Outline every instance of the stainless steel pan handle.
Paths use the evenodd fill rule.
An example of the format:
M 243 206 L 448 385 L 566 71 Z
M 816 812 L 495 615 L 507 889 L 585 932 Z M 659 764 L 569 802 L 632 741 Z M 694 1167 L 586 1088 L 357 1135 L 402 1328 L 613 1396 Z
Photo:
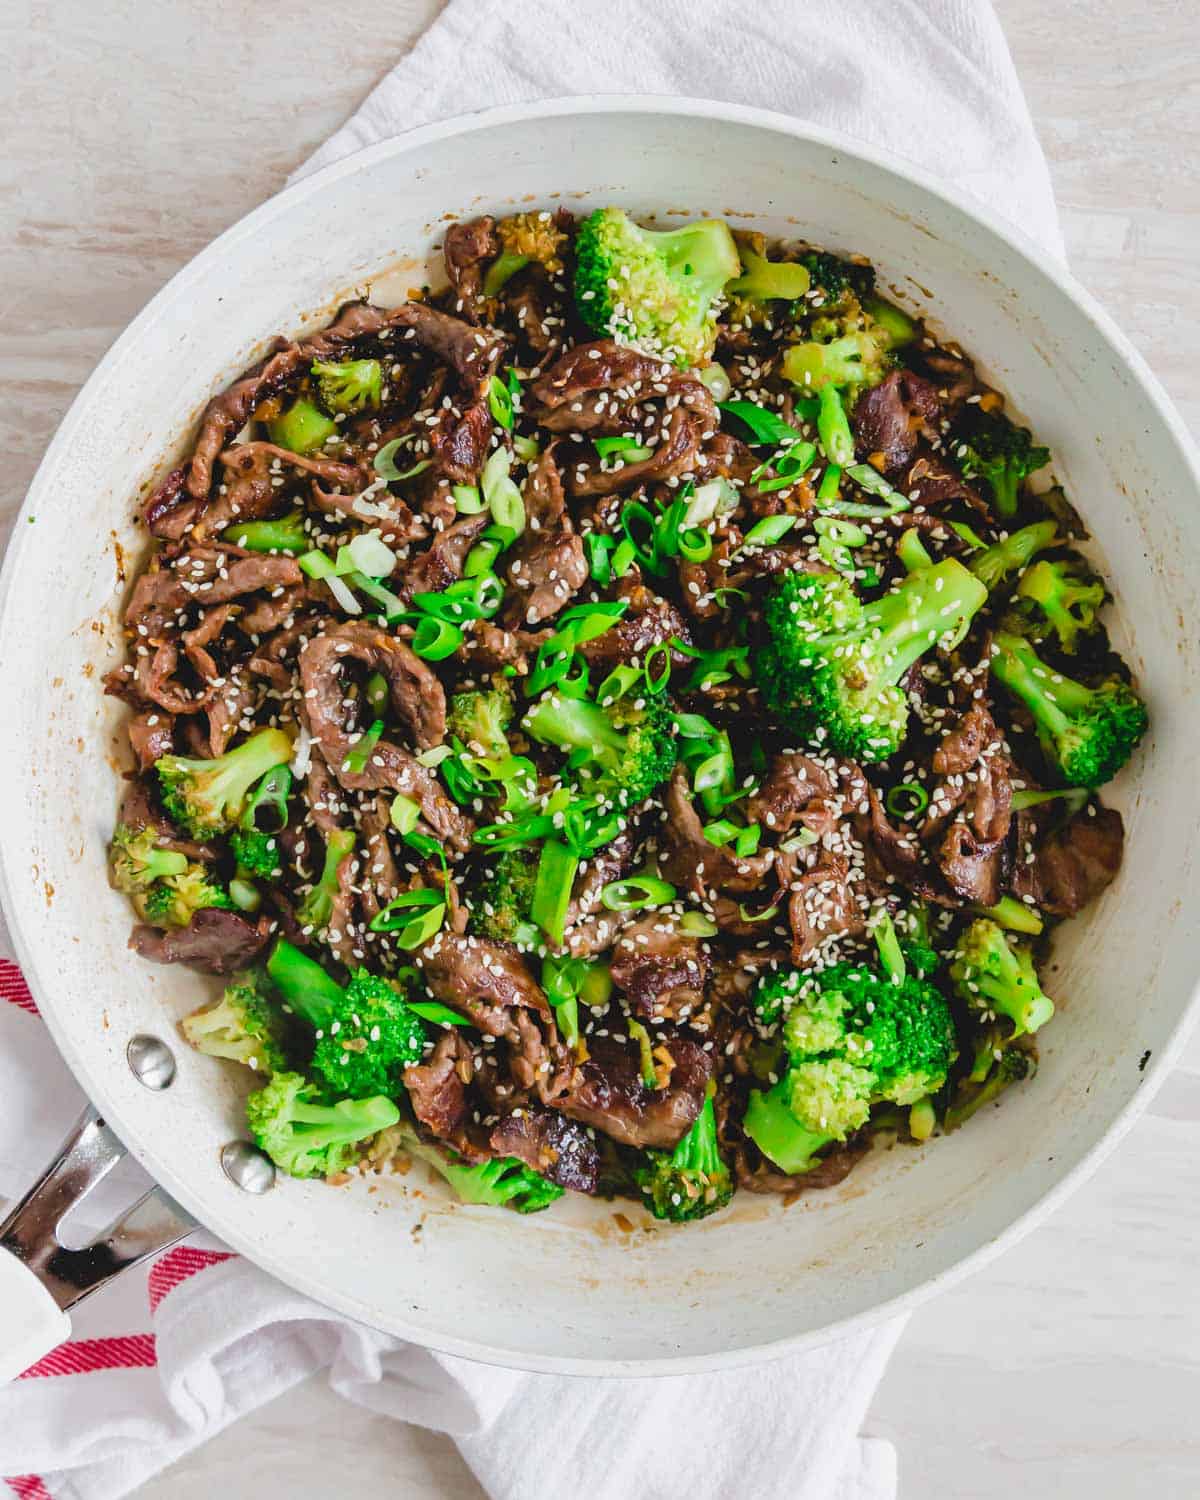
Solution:
M 14 1378 L 70 1336 L 69 1309 L 124 1271 L 182 1239 L 196 1227 L 196 1222 L 158 1187 L 146 1192 L 107 1230 L 81 1249 L 64 1246 L 59 1232 L 65 1218 L 126 1154 L 125 1148 L 90 1106 L 78 1121 L 45 1173 L 0 1223 L 0 1383 Z

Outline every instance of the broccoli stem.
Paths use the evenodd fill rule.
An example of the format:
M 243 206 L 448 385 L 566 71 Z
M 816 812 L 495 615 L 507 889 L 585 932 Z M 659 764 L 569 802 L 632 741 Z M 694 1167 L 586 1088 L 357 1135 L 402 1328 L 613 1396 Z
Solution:
M 815 1153 L 835 1138 L 832 1134 L 812 1131 L 803 1126 L 792 1112 L 790 1106 L 790 1088 L 786 1075 L 768 1091 L 751 1091 L 744 1122 L 745 1132 L 763 1154 L 788 1174 L 800 1174 L 812 1168 Z
M 1033 523 L 1016 531 L 972 557 L 969 563 L 970 569 L 991 591 L 1012 574 L 1023 568 L 1036 553 L 1058 543 L 1057 524 L 1053 519 Z
M 906 571 L 912 573 L 933 566 L 933 559 L 925 547 L 916 528 L 910 528 L 902 534 L 896 548 L 897 554 Z
M 937 565 L 908 575 L 896 590 L 864 606 L 864 634 L 869 644 L 870 682 L 876 687 L 896 684 L 932 645 L 951 633 L 957 633 L 971 619 L 986 599 L 986 589 L 955 559 L 947 559 Z
M 974 905 L 969 909 L 993 920 L 1000 926 L 1012 931 L 1037 936 L 1044 930 L 1044 920 L 1037 909 L 1010 895 L 1003 895 L 996 905 L 988 907 Z
M 303 455 L 323 446 L 338 430 L 337 425 L 311 401 L 299 396 L 285 411 L 268 423 L 268 433 L 272 442 L 295 453 Z
M 495 298 L 511 278 L 529 264 L 531 258 L 527 255 L 503 251 L 490 265 L 485 275 L 482 288 L 484 297 Z
M 1057 739 L 1070 729 L 1073 711 L 1077 713 L 1086 708 L 1093 697 L 1092 690 L 1046 667 L 1028 640 L 1000 631 L 995 638 L 996 653 L 992 662 L 992 670 L 997 679 L 1027 706 L 1042 734 Z
M 317 1031 L 326 1028 L 336 1017 L 344 991 L 321 966 L 284 939 L 278 939 L 267 961 L 267 971 L 292 1011 Z
M 592 749 L 601 745 L 619 752 L 625 746 L 625 737 L 613 725 L 607 714 L 598 706 L 586 700 L 553 695 L 544 697 L 524 721 L 528 733 L 538 741 L 569 749 L 582 748 Z

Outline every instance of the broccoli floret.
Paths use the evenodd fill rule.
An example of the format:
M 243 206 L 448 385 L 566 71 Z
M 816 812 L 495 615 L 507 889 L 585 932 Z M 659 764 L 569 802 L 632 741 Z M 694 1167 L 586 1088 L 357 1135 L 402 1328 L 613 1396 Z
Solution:
M 114 886 L 125 894 L 134 895 L 148 890 L 155 882 L 170 876 L 180 876 L 187 870 L 189 863 L 187 856 L 180 852 L 158 847 L 159 832 L 151 827 L 136 829 L 127 824 L 118 824 L 114 831 L 110 848 L 110 867 Z
M 268 437 L 276 445 L 302 455 L 320 448 L 338 433 L 337 424 L 313 402 L 304 396 L 298 396 L 283 412 L 268 422 Z
M 839 963 L 809 977 L 794 970 L 766 981 L 788 1009 L 782 1033 L 788 1056 L 788 1068 L 770 1090 L 751 1093 L 745 1119 L 745 1132 L 771 1160 L 791 1174 L 810 1169 L 819 1150 L 866 1124 L 872 1105 L 885 1102 L 910 1106 L 943 1086 L 956 1054 L 954 1023 L 945 997 L 917 969 L 925 967 L 924 950 L 914 947 L 910 969 L 899 983 L 866 964 Z
M 1057 525 L 1054 520 L 1042 520 L 1020 529 L 971 557 L 968 563 L 970 570 L 983 583 L 991 594 L 1010 576 L 1026 566 L 1036 553 L 1059 544 Z
M 681 365 L 703 364 L 710 358 L 716 338 L 715 305 L 726 283 L 740 273 L 741 265 L 731 233 L 723 220 L 707 220 L 662 233 L 641 228 L 618 208 L 604 208 L 592 213 L 581 226 L 576 239 L 575 294 L 582 320 L 597 333 L 626 339 Z
M 1055 1008 L 1052 1000 L 1042 991 L 1032 958 L 1027 949 L 1011 945 L 999 925 L 987 918 L 973 920 L 959 937 L 949 972 L 957 992 L 972 1009 L 1009 1017 L 1013 1024 L 1013 1036 L 1032 1034 L 1049 1021 Z
M 174 755 L 162 756 L 155 764 L 165 806 L 172 819 L 196 839 L 204 841 L 231 830 L 241 815 L 251 786 L 268 771 L 291 760 L 292 742 L 282 730 L 270 728 L 258 731 L 240 745 L 214 759 L 189 759 Z
M 799 734 L 817 736 L 821 729 L 832 749 L 862 761 L 880 761 L 895 752 L 906 734 L 908 715 L 907 697 L 899 684 L 913 664 L 936 644 L 955 645 L 988 595 L 984 586 L 955 559 L 909 573 L 895 590 L 870 603 L 862 602 L 842 575 L 788 572 L 774 583 L 764 602 L 762 638 L 751 658 L 755 676 L 766 704 Z
M 453 1153 L 423 1141 L 411 1128 L 402 1127 L 403 1144 L 409 1152 L 428 1162 L 447 1182 L 463 1202 L 489 1206 L 508 1206 L 522 1213 L 538 1212 L 563 1196 L 564 1190 L 514 1157 L 497 1158 L 473 1165 L 464 1161 Z
M 809 271 L 812 285 L 822 293 L 822 306 L 828 307 L 841 303 L 848 297 L 862 301 L 873 294 L 875 285 L 875 271 L 873 266 L 846 261 L 828 252 L 813 250 L 801 255 L 801 262 Z
M 257 970 L 233 977 L 219 1001 L 203 1007 L 183 1019 L 181 1028 L 187 1041 L 201 1053 L 241 1063 L 265 1075 L 283 1071 L 287 1066 L 285 1052 L 286 1028 L 265 975 Z
M 317 964 L 285 940 L 278 941 L 268 959 L 268 972 L 292 1012 L 315 1031 L 312 1072 L 337 1095 L 355 1098 L 396 1094 L 400 1088 L 399 1070 L 423 1056 L 426 1034 L 421 1018 L 409 1008 L 393 984 L 360 968 L 343 989 Z
M 333 912 L 335 899 L 338 893 L 338 871 L 342 861 L 354 851 L 356 840 L 351 830 L 335 829 L 327 836 L 324 863 L 320 878 L 305 896 L 297 910 L 297 920 L 302 928 L 320 932 L 327 927 Z
M 814 394 L 827 384 L 855 395 L 860 390 L 879 385 L 892 365 L 886 344 L 873 329 L 863 328 L 826 342 L 810 341 L 789 345 L 782 360 L 782 374 L 803 393 Z
M 236 829 L 230 837 L 230 848 L 239 866 L 250 874 L 266 878 L 276 877 L 282 872 L 277 840 L 274 834 Z
M 540 264 L 551 275 L 563 270 L 563 252 L 567 237 L 552 214 L 541 212 L 523 212 L 499 220 L 494 228 L 501 250 L 487 271 L 483 284 L 483 294 L 489 298 L 497 296 L 511 277 L 531 263 Z
M 246 1120 L 255 1142 L 281 1170 L 295 1177 L 329 1176 L 344 1170 L 359 1159 L 363 1142 L 398 1122 L 401 1114 L 393 1101 L 382 1096 L 355 1100 L 342 1097 L 333 1104 L 322 1102 L 318 1087 L 295 1072 L 276 1073 L 265 1087 L 251 1094 L 246 1101 Z
M 640 708 L 621 698 L 605 709 L 588 700 L 546 693 L 523 720 L 523 726 L 533 739 L 587 756 L 580 764 L 572 755 L 575 772 L 591 792 L 620 807 L 631 807 L 642 801 L 670 776 L 676 760 L 673 713 L 664 693 L 644 698 Z
M 985 479 L 991 489 L 993 502 L 999 515 L 1005 519 L 1015 516 L 1018 509 L 1020 488 L 1028 475 L 1045 466 L 1050 460 L 1049 449 L 1034 444 L 1030 430 L 1017 426 L 1000 411 L 985 411 L 978 404 L 964 408 L 965 413 L 953 436 L 952 447 L 965 477 Z
M 1087 686 L 1046 666 L 1027 639 L 1001 631 L 995 636 L 992 672 L 996 679 L 1026 706 L 1032 716 L 1044 752 L 1070 786 L 1097 788 L 1112 778 L 1128 760 L 1149 725 L 1145 704 L 1127 683 L 1115 675 L 1104 676 L 1095 686 Z
M 525 846 L 502 850 L 487 862 L 487 866 L 473 885 L 470 900 L 472 909 L 471 928 L 476 935 L 494 940 L 510 942 L 526 948 L 540 939 L 531 915 L 539 858 L 536 850 Z
M 329 414 L 349 414 L 368 408 L 376 409 L 380 406 L 382 397 L 382 365 L 377 359 L 363 359 L 336 363 L 314 362 L 311 369 L 322 405 Z
M 647 1150 L 632 1173 L 646 1206 L 656 1218 L 678 1223 L 698 1220 L 718 1211 L 727 1205 L 733 1194 L 733 1178 L 719 1151 L 715 1114 L 711 1094 L 690 1128 L 671 1152 Z
M 197 863 L 190 863 L 182 874 L 168 876 L 134 897 L 134 904 L 147 922 L 162 927 L 186 927 L 197 911 L 206 908 L 232 909 L 233 904 L 227 892 L 212 881 L 205 867 Z
M 802 262 L 772 261 L 744 240 L 737 246 L 742 266 L 742 274 L 727 284 L 726 291 L 729 296 L 753 303 L 781 300 L 791 301 L 804 296 L 809 289 L 811 280 L 808 268 Z
M 1104 583 L 1090 573 L 1081 559 L 1070 557 L 1059 561 L 1040 561 L 1026 571 L 1017 588 L 1018 597 L 1032 601 L 1040 608 L 1064 651 L 1074 654 L 1078 635 L 1093 630 L 1097 613 L 1107 597 Z
M 982 1080 L 967 1079 L 960 1082 L 954 1102 L 946 1109 L 942 1122 L 944 1131 L 948 1133 L 960 1127 L 985 1105 L 995 1101 L 1004 1090 L 1013 1084 L 1031 1078 L 1036 1070 L 1036 1063 L 1031 1054 L 1018 1047 L 1005 1047 L 998 1060 L 991 1057 L 991 1069 L 986 1071 Z
M 447 733 L 459 738 L 476 754 L 498 758 L 509 754 L 509 746 L 506 732 L 514 716 L 514 701 L 511 689 L 505 686 L 486 690 L 475 690 L 456 693 L 450 698 L 447 715 Z

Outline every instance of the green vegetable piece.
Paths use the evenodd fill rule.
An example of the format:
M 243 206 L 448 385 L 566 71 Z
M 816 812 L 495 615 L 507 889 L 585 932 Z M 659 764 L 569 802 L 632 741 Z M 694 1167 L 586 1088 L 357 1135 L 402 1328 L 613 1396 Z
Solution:
M 311 366 L 311 373 L 316 383 L 321 404 L 329 414 L 349 414 L 380 407 L 382 397 L 382 365 L 377 359 L 362 359 L 335 363 L 318 361 Z
M 581 317 L 597 334 L 623 337 L 680 365 L 702 365 L 710 359 L 716 338 L 715 303 L 729 280 L 740 273 L 741 263 L 731 233 L 724 221 L 707 220 L 663 233 L 640 228 L 619 208 L 597 209 L 582 223 L 576 238 L 575 296 Z
M 1055 1008 L 1052 1000 L 1042 991 L 1031 955 L 1023 948 L 1012 946 L 998 924 L 986 918 L 978 918 L 960 936 L 949 972 L 957 993 L 972 1008 L 1007 1016 L 1013 1023 L 1013 1037 L 1034 1033 L 1052 1017 Z
M 693 1222 L 717 1212 L 728 1204 L 735 1190 L 732 1175 L 720 1152 L 711 1091 L 697 1117 L 672 1152 L 648 1150 L 634 1171 L 634 1178 L 645 1205 L 656 1218 L 675 1223 Z
M 191 759 L 174 755 L 163 756 L 154 764 L 166 809 L 173 820 L 201 843 L 231 830 L 241 816 L 251 786 L 268 771 L 291 760 L 292 741 L 281 729 L 258 730 L 240 745 L 220 756 L 210 759 Z
M 369 1138 L 399 1122 L 400 1112 L 390 1098 L 341 1099 L 331 1104 L 322 1102 L 320 1088 L 295 1072 L 276 1073 L 265 1087 L 250 1095 L 246 1103 L 247 1124 L 256 1143 L 283 1172 L 296 1177 L 333 1176 L 353 1164 L 361 1157 L 361 1147 Z
M 271 443 L 304 456 L 320 448 L 337 433 L 337 426 L 316 404 L 302 396 L 296 398 L 281 414 L 268 423 L 268 433 Z
M 986 411 L 976 404 L 967 406 L 952 435 L 951 450 L 957 457 L 965 477 L 983 479 L 990 486 L 993 504 L 999 516 L 1008 520 L 1018 513 L 1021 486 L 1027 476 L 1045 466 L 1050 460 L 1049 450 L 1034 443 L 1029 429 L 1017 426 L 1000 411 Z
M 181 1021 L 181 1029 L 188 1042 L 199 1051 L 208 1055 L 238 1062 L 265 1076 L 286 1070 L 287 1027 L 266 976 L 259 971 L 253 970 L 233 977 L 219 1000 L 198 1009 Z

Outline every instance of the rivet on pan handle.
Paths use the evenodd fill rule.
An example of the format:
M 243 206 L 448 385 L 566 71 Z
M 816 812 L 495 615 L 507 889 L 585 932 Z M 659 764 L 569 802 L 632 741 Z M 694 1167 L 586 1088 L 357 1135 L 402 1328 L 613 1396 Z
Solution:
M 126 1154 L 123 1146 L 90 1106 L 78 1121 L 45 1174 L 0 1223 L 0 1267 L 0 1382 L 13 1378 L 68 1337 L 71 1327 L 65 1311 L 121 1273 L 188 1235 L 196 1226 L 194 1220 L 158 1188 L 148 1191 L 109 1228 L 84 1248 L 69 1249 L 59 1241 L 59 1228 L 65 1218 Z

